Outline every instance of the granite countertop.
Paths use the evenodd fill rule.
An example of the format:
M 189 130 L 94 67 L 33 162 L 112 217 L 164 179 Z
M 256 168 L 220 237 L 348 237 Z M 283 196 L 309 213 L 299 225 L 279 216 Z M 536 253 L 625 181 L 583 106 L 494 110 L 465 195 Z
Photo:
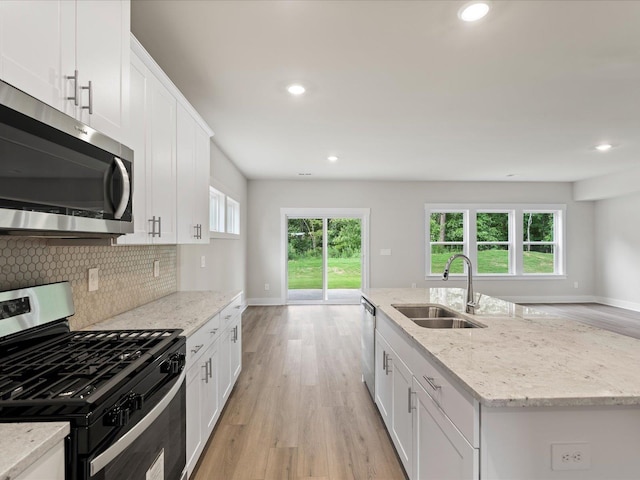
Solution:
M 428 288 L 424 289 L 367 289 L 362 292 L 375 306 L 400 327 L 409 340 L 459 381 L 461 385 L 483 405 L 491 407 L 518 406 L 522 407 L 557 406 L 640 405 L 640 340 L 590 326 L 568 319 L 547 314 L 495 298 L 480 295 L 480 306 L 474 315 L 461 315 L 487 326 L 487 328 L 455 329 L 427 329 L 418 326 L 393 308 L 391 304 L 412 303 L 432 303 L 445 305 L 459 312 L 464 312 L 465 290 L 457 288 Z
M 183 329 L 183 335 L 188 337 L 213 316 L 220 311 L 242 292 L 238 291 L 228 292 L 201 291 L 186 291 L 171 294 L 149 303 L 105 320 L 85 327 L 84 330 L 116 330 L 139 329 L 159 329 L 168 328 Z
M 55 423 L 4 423 L 0 424 L 0 461 L 0 479 L 5 480 L 14 479 L 28 468 L 59 442 L 63 440 L 70 432 L 69 424 L 65 422 L 57 422 Z

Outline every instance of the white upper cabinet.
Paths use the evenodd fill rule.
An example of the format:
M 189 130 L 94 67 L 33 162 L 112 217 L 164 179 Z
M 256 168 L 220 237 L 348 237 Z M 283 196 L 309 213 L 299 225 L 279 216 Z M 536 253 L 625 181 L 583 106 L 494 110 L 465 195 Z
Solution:
M 79 74 L 81 104 L 78 118 L 95 129 L 124 143 L 123 134 L 128 124 L 129 94 L 130 12 L 130 2 L 109 0 L 78 0 L 76 6 L 76 68 Z
M 88 124 L 97 130 L 125 144 L 123 136 L 128 125 L 129 91 L 129 52 L 130 0 L 77 0 L 3 1 L 0 4 L 0 76 L 5 81 L 48 104 Z
M 65 79 L 67 75 L 73 75 L 75 68 L 75 0 L 43 0 L 26 2 L 22 0 L 0 1 L 0 77 L 6 82 L 24 91 L 57 109 L 73 115 L 75 111 L 73 102 L 65 99 L 73 92 L 67 92 L 67 84 L 73 84 Z
M 209 243 L 209 177 L 210 171 L 209 148 L 209 134 L 198 125 L 196 120 L 183 105 L 179 105 L 177 120 L 177 182 L 179 195 L 177 199 L 178 237 L 178 243 Z

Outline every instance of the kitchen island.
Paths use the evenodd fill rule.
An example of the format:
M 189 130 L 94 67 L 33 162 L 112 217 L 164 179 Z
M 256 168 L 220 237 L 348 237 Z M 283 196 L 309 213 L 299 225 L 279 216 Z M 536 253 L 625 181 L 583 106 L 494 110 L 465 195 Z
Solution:
M 537 311 L 495 298 L 476 295 L 479 306 L 473 315 L 464 314 L 465 290 L 434 287 L 430 289 L 369 289 L 362 293 L 376 308 L 376 402 L 410 478 L 555 479 L 575 478 L 586 479 L 640 478 L 640 392 L 640 344 L 638 340 Z M 394 308 L 397 304 L 440 304 L 460 312 L 459 316 L 481 324 L 487 328 L 427 329 L 417 325 Z M 430 473 L 430 467 L 447 463 L 453 469 Z M 430 432 L 437 431 L 442 441 L 436 441 Z

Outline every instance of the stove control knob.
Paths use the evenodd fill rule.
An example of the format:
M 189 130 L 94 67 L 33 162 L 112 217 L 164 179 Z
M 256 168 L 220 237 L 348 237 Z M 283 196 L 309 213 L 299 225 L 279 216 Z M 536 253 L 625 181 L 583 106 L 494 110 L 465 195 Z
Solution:
M 143 407 L 144 403 L 144 399 L 143 395 L 134 393 L 133 393 L 129 395 L 129 400 L 128 405 L 132 411 L 141 410 Z
M 106 421 L 107 425 L 112 426 L 116 426 L 120 427 L 125 425 L 128 423 L 130 415 L 130 411 L 128 408 L 116 407 L 108 413 L 106 417 Z
M 185 365 L 185 355 L 181 353 L 177 353 L 170 356 L 161 366 L 161 371 L 164 373 L 175 374 L 179 373 L 184 369 Z

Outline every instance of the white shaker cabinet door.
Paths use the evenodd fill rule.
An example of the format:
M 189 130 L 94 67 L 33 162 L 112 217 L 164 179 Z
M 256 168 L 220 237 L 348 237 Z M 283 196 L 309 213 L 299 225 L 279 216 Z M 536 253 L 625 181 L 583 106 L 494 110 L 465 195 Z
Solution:
M 413 376 L 411 372 L 401 359 L 394 353 L 391 359 L 391 373 L 393 386 L 392 391 L 391 424 L 391 435 L 398 454 L 409 477 L 413 479 L 412 469 L 413 457 L 412 400 L 412 388 Z
M 178 103 L 177 110 L 177 190 L 179 194 L 177 198 L 177 242 L 181 244 L 197 243 L 198 230 L 193 220 L 196 194 L 195 188 L 196 136 L 196 122 L 183 106 Z
M 91 114 L 88 108 L 81 108 L 79 114 L 80 120 L 107 135 L 124 143 L 124 137 L 128 126 L 129 102 L 130 2 L 119 0 L 96 0 L 92 1 L 78 1 L 76 5 L 77 12 L 76 23 L 76 61 L 81 88 L 81 106 L 88 107 L 91 101 Z M 91 81 L 91 90 L 87 89 Z
M 175 98 L 153 75 L 150 79 L 150 99 L 147 135 L 147 218 L 149 234 L 153 243 L 166 244 L 176 244 L 176 112 L 177 104 Z M 152 225 L 153 218 L 157 222 Z
M 230 359 L 230 369 L 231 385 L 233 386 L 240 375 L 242 364 L 242 334 L 241 315 L 237 315 L 232 325 L 231 330 Z
M 209 193 L 210 177 L 210 137 L 208 133 L 197 125 L 196 126 L 195 133 L 196 137 L 195 142 L 195 168 L 194 191 L 193 223 L 200 226 L 200 238 L 197 239 L 197 243 L 209 244 L 210 234 Z
M 203 411 L 203 402 L 205 381 L 208 381 L 206 361 L 201 356 L 194 365 L 190 366 L 187 373 L 186 396 L 186 454 L 187 470 L 189 475 L 193 471 L 206 442 L 207 437 L 205 433 L 202 411 Z
M 0 79 L 57 109 L 71 115 L 75 113 L 74 101 L 66 98 L 73 95 L 75 81 L 65 78 L 74 75 L 75 63 L 75 0 L 43 0 L 35 1 L 13 0 L 2 0 L 0 4 Z
M 375 338 L 375 398 L 375 402 L 386 426 L 389 431 L 391 430 L 391 413 L 392 391 L 393 386 L 391 373 L 393 366 L 390 360 L 392 356 L 390 347 L 383 337 L 376 331 Z
M 415 393 L 413 456 L 414 460 L 413 471 L 413 480 L 477 480 L 479 476 L 479 459 L 478 450 L 471 446 L 421 385 L 414 379 L 413 386 Z

